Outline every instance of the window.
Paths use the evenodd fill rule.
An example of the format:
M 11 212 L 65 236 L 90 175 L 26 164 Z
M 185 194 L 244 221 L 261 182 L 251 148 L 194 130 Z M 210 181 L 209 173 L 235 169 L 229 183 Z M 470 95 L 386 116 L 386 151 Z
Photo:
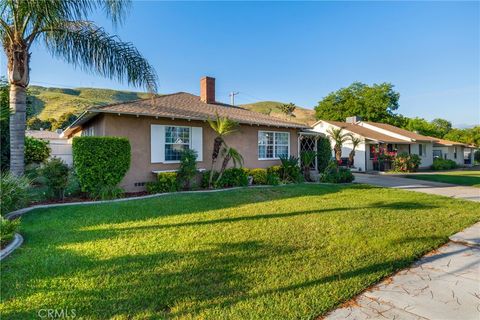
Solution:
M 457 159 L 457 148 L 455 145 L 454 150 L 454 159 Z
M 90 126 L 86 128 L 81 132 L 81 136 L 94 136 L 94 127 L 92 126 Z
M 426 154 L 426 145 L 424 144 L 419 144 L 419 156 L 425 156 Z
M 165 126 L 165 161 L 180 161 L 182 151 L 190 148 L 190 127 L 181 127 Z
M 289 156 L 289 142 L 290 134 L 287 132 L 275 132 L 259 131 L 258 136 L 258 159 L 277 159 L 281 156 Z
M 436 158 L 440 158 L 441 160 L 442 156 L 442 151 L 440 150 L 433 150 L 433 157 L 434 159 Z

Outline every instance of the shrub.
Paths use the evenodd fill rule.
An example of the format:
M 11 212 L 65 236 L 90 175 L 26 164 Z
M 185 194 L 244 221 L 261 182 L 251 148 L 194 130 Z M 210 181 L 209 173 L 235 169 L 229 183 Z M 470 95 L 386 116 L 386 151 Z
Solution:
M 474 153 L 474 161 L 478 163 L 479 161 L 480 163 L 480 150 L 476 150 Z
M 55 198 L 59 199 L 63 199 L 65 190 L 68 183 L 69 171 L 68 167 L 61 159 L 57 158 L 53 158 L 45 163 L 45 165 L 41 169 L 41 174 L 45 179 L 45 183 L 52 193 Z
M 25 151 L 24 149 L 25 157 L 25 164 L 40 163 L 44 162 L 50 155 L 51 150 L 48 146 L 48 142 L 43 140 L 37 139 L 30 137 L 25 137 Z
M 98 189 L 104 187 L 112 188 L 118 185 L 123 178 L 130 167 L 131 149 L 128 139 L 117 137 L 75 137 L 73 140 L 73 158 L 75 171 L 81 187 L 81 190 L 93 194 L 98 193 Z
M 353 181 L 354 177 L 349 168 L 339 167 L 337 162 L 332 160 L 331 160 L 322 175 L 320 179 L 321 182 L 332 183 L 349 183 Z
M 28 190 L 30 186 L 30 182 L 27 178 L 23 177 L 17 177 L 13 175 L 8 172 L 1 174 L 0 189 L 0 207 L 1 215 L 4 215 L 10 212 L 23 207 L 28 203 Z
M 281 166 L 272 166 L 267 169 L 267 184 L 270 185 L 278 185 L 280 182 L 280 178 Z
M 124 193 L 123 189 L 117 186 L 110 186 L 106 185 L 108 186 L 101 186 L 91 193 L 89 194 L 95 199 L 106 200 L 110 200 L 119 198 L 123 197 Z
M 291 182 L 296 183 L 301 182 L 303 181 L 303 177 L 301 173 L 301 169 L 299 165 L 299 160 L 297 157 L 291 156 L 289 157 L 280 157 L 280 160 L 282 164 L 281 167 L 280 173 L 280 177 L 283 182 Z
M 250 175 L 253 179 L 253 184 L 258 185 L 263 185 L 267 184 L 267 169 L 255 168 L 257 169 L 251 169 L 248 171 L 248 175 Z
M 399 172 L 413 172 L 417 170 L 421 162 L 421 160 L 419 156 L 415 154 L 409 154 L 405 152 L 399 154 L 394 158 L 393 163 L 393 170 Z
M 70 197 L 72 197 L 80 194 L 81 190 L 79 182 L 74 171 L 72 169 L 69 173 L 68 178 L 68 182 L 64 192 L 65 196 Z
M 242 168 L 230 168 L 225 170 L 220 180 L 214 187 L 217 188 L 235 187 L 242 186 L 248 186 L 248 171 Z M 205 171 L 202 177 L 202 182 L 201 184 L 203 188 L 208 188 L 208 183 L 210 175 L 210 171 Z M 215 182 L 218 177 L 219 173 L 215 171 L 213 175 L 213 179 Z
M 317 168 L 319 172 L 323 172 L 325 170 L 329 163 L 332 158 L 332 151 L 330 141 L 327 137 L 322 137 L 318 139 L 317 144 Z
M 6 219 L 0 216 L 0 245 L 2 249 L 7 245 L 13 240 L 14 236 L 17 231 L 19 227 L 20 221 L 19 219 L 11 220 Z
M 431 167 L 432 170 L 446 170 L 453 169 L 457 167 L 457 163 L 456 162 L 452 160 L 439 158 L 435 158 Z
M 192 179 L 196 176 L 197 170 L 196 164 L 197 154 L 196 150 L 187 149 L 182 152 L 178 174 L 178 181 L 182 188 L 187 190 L 191 189 L 191 183 Z
M 162 172 L 157 174 L 157 180 L 153 182 L 147 182 L 146 187 L 148 193 L 157 193 L 174 192 L 179 190 L 180 188 L 178 181 L 178 176 L 176 172 Z M 207 182 L 208 185 L 208 179 Z

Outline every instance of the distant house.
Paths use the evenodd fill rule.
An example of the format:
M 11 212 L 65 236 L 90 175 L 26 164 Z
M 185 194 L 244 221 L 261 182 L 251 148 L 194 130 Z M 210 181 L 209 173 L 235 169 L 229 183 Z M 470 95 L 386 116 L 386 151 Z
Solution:
M 443 139 L 436 138 L 433 148 L 433 157 L 438 158 L 447 159 L 455 161 L 459 166 L 466 165 L 471 165 L 472 163 L 473 151 L 475 147 L 470 145 Z
M 217 102 L 215 96 L 215 78 L 203 77 L 200 84 L 200 96 L 182 92 L 136 101 L 91 108 L 84 113 L 62 134 L 69 139 L 75 136 L 123 136 L 129 139 L 132 149 L 132 160 L 130 168 L 120 185 L 127 191 L 138 191 L 144 189 L 145 183 L 154 179 L 154 172 L 178 170 L 181 151 L 188 148 L 196 150 L 198 154 L 197 165 L 198 169 L 210 169 L 212 152 L 215 135 L 206 120 L 215 118 L 216 114 L 236 121 L 240 124 L 238 132 L 226 137 L 225 140 L 228 145 L 236 149 L 243 155 L 245 168 L 265 168 L 280 164 L 279 157 L 292 155 L 297 157 L 302 150 L 312 150 L 316 148 L 316 140 L 318 133 L 306 131 L 307 125 L 286 120 L 255 112 L 239 107 Z
M 61 136 L 61 130 L 55 132 L 44 130 L 26 130 L 26 136 L 32 137 L 38 139 L 44 140 L 49 142 L 49 147 L 51 150 L 50 158 L 55 157 L 62 159 L 67 165 L 71 166 L 73 162 L 72 155 L 72 147 L 71 142 L 66 138 Z
M 354 159 L 354 168 L 360 171 L 387 170 L 391 168 L 378 165 L 378 160 L 379 154 L 384 153 L 395 155 L 404 152 L 411 154 L 417 154 L 421 160 L 420 168 L 429 168 L 433 162 L 433 147 L 437 139 L 431 137 L 425 136 L 387 124 L 363 121 L 356 117 L 350 117 L 344 122 L 321 120 L 314 124 L 313 130 L 328 136 L 328 130 L 332 128 L 341 128 L 346 132 L 360 138 L 362 141 L 361 145 L 357 147 Z M 351 142 L 347 141 L 343 146 L 342 151 L 342 157 L 347 158 L 352 148 Z M 332 148 L 334 143 L 332 140 Z

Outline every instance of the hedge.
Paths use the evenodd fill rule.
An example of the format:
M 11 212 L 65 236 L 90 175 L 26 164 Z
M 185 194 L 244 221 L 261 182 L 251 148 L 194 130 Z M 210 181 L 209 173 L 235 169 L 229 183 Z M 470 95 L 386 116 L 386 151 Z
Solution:
M 457 167 L 457 163 L 454 161 L 449 159 L 435 158 L 431 167 L 432 170 L 446 170 L 453 169 Z
M 130 167 L 131 153 L 131 147 L 128 139 L 119 137 L 74 137 L 72 146 L 74 166 L 82 191 L 91 193 L 95 193 L 98 188 L 105 187 L 113 187 L 118 185 L 123 178 Z
M 153 194 L 157 193 L 174 192 L 180 190 L 180 185 L 178 180 L 178 176 L 177 172 L 162 172 L 157 174 L 157 180 L 152 182 L 148 182 L 146 185 L 147 192 Z
M 41 163 L 47 160 L 50 155 L 51 151 L 48 145 L 50 143 L 47 141 L 26 136 L 25 139 L 25 147 L 24 151 L 25 159 L 25 164 Z

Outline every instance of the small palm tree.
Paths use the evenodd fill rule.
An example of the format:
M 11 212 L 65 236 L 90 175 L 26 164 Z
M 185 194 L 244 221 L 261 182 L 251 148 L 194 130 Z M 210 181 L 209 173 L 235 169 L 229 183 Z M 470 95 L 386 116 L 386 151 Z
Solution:
M 313 162 L 314 162 L 317 155 L 318 154 L 314 151 L 304 151 L 300 153 L 300 156 L 304 177 L 306 181 L 311 181 L 310 172 L 311 166 Z
M 216 113 L 216 118 L 212 120 L 213 119 L 207 119 L 210 126 L 216 134 L 216 136 L 214 140 L 214 144 L 212 154 L 212 160 L 209 181 L 209 188 L 211 188 L 213 179 L 214 170 L 214 166 L 217 160 L 220 153 L 221 149 L 224 144 L 224 137 L 235 132 L 238 127 L 238 123 L 226 117 L 221 117 Z
M 296 105 L 293 103 L 289 103 L 287 104 L 283 104 L 278 106 L 278 110 L 279 108 L 281 112 L 285 114 L 286 117 L 295 117 L 294 112 L 296 109 Z
M 329 134 L 331 141 L 332 139 L 335 143 L 334 147 L 335 157 L 338 163 L 342 162 L 341 161 L 342 151 L 343 142 L 344 144 L 348 139 L 348 135 L 343 133 L 343 129 L 341 128 L 335 129 L 337 128 L 331 128 L 327 130 L 328 135 Z
M 1 0 L 0 5 L 0 36 L 7 59 L 7 70 L 10 87 L 10 108 L 12 112 L 10 119 L 11 172 L 16 175 L 21 175 L 24 171 L 24 150 L 26 107 L 26 89 L 29 85 L 30 75 L 30 49 L 33 44 L 39 41 L 43 42 L 44 46 L 52 55 L 83 69 L 91 71 L 105 77 L 122 81 L 126 81 L 130 84 L 147 88 L 151 92 L 156 92 L 157 86 L 157 77 L 153 68 L 132 45 L 106 33 L 105 30 L 88 20 L 88 16 L 101 9 L 114 24 L 121 23 L 130 4 L 128 0 L 103 1 L 57 0 Z
M 215 183 L 218 184 L 220 181 L 224 172 L 226 169 L 231 159 L 233 162 L 234 167 L 237 167 L 237 165 L 241 167 L 243 164 L 243 157 L 236 149 L 226 146 L 226 147 L 222 149 L 222 154 L 224 158 L 222 164 L 220 172 L 218 177 Z
M 354 161 L 355 151 L 362 141 L 361 139 L 352 134 L 348 134 L 349 138 L 352 144 L 352 149 L 349 155 L 348 165 L 351 167 L 354 165 Z

